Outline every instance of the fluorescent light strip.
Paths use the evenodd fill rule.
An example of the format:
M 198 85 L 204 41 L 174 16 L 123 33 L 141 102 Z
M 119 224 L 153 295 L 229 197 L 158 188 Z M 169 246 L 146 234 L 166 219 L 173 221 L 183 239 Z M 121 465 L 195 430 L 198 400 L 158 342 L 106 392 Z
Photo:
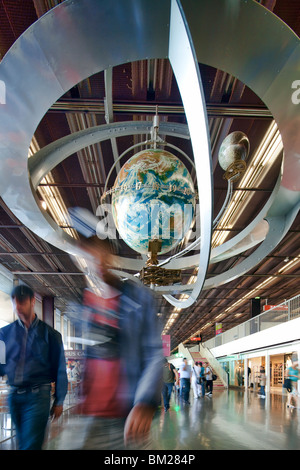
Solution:
M 227 313 L 248 298 L 251 298 L 261 290 L 267 286 L 269 284 L 276 280 L 276 276 L 270 276 L 261 283 L 256 287 L 232 305 L 225 310 Z M 300 261 L 300 254 L 297 256 L 286 265 L 284 267 L 280 268 L 276 274 L 281 274 L 296 266 Z
M 283 146 L 280 134 L 275 121 L 273 121 L 270 126 L 265 136 L 254 157 L 250 166 L 241 180 L 239 186 L 247 189 L 260 183 L 264 175 L 265 170 L 273 163 L 283 149 Z M 251 199 L 252 194 L 246 191 L 240 190 L 234 192 L 232 200 L 220 221 L 218 225 L 219 230 L 214 232 L 212 239 L 212 248 L 220 245 L 224 242 L 228 235 L 228 230 L 232 228 L 234 224 L 238 219 L 242 207 L 246 208 L 246 203 Z

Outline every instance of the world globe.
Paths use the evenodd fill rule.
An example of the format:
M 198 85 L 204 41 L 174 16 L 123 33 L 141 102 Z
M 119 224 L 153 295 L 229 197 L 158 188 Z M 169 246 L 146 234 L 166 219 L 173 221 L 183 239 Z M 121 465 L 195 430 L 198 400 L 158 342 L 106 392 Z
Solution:
M 140 254 L 148 253 L 148 245 L 150 240 L 161 240 L 161 249 L 158 254 L 166 253 L 178 245 L 189 229 L 193 219 L 195 208 L 195 191 L 191 175 L 181 160 L 171 153 L 161 149 L 146 149 L 132 156 L 123 166 L 118 174 L 112 189 L 112 215 L 117 229 L 121 238 L 125 241 L 127 245 Z

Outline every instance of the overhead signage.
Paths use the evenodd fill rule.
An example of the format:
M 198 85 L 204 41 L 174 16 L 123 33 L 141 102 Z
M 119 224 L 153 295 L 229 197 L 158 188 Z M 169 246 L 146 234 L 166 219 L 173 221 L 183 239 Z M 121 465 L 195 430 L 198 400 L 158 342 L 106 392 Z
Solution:
M 163 352 L 164 356 L 170 356 L 170 335 L 162 335 L 162 340 Z
M 263 307 L 263 311 L 273 310 L 280 311 L 288 311 L 288 306 L 286 305 L 264 305 Z
M 197 337 L 193 337 L 189 339 L 189 341 L 196 342 L 201 342 L 202 339 L 201 336 L 195 336 Z

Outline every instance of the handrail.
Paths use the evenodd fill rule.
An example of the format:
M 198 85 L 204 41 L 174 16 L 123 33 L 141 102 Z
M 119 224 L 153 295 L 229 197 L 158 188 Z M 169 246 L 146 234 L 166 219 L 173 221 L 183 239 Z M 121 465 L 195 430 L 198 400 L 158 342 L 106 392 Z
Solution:
M 200 344 L 200 355 L 205 358 L 207 359 L 207 360 L 214 370 L 219 379 L 221 380 L 224 386 L 224 387 L 228 388 L 228 375 L 220 364 L 219 362 L 213 355 L 207 347 L 202 344 Z
M 285 323 L 298 317 L 300 317 L 300 294 L 279 304 L 260 314 L 212 338 L 205 342 L 205 347 L 211 349 L 250 335 L 257 332 L 265 330 L 281 323 Z
M 208 348 L 200 344 L 200 348 L 199 352 L 201 357 L 205 358 L 221 381 L 225 388 L 228 388 L 228 375 L 220 364 L 218 360 L 214 357 Z M 192 356 L 191 352 L 193 352 L 193 348 L 187 348 L 181 343 L 178 348 L 178 352 L 188 359 L 194 362 L 193 356 Z

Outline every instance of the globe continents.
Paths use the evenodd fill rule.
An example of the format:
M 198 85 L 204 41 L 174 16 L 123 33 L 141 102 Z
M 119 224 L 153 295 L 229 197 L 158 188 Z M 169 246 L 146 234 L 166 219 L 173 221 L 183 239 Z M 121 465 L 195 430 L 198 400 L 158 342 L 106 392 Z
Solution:
M 161 254 L 168 252 L 180 242 L 190 227 L 193 218 L 195 207 L 195 192 L 192 179 L 185 165 L 173 154 L 164 150 L 154 149 L 148 149 L 140 152 L 131 157 L 122 167 L 115 181 L 112 191 L 112 215 L 120 236 L 132 249 L 144 255 L 148 252 L 148 244 L 150 240 L 161 239 Z

